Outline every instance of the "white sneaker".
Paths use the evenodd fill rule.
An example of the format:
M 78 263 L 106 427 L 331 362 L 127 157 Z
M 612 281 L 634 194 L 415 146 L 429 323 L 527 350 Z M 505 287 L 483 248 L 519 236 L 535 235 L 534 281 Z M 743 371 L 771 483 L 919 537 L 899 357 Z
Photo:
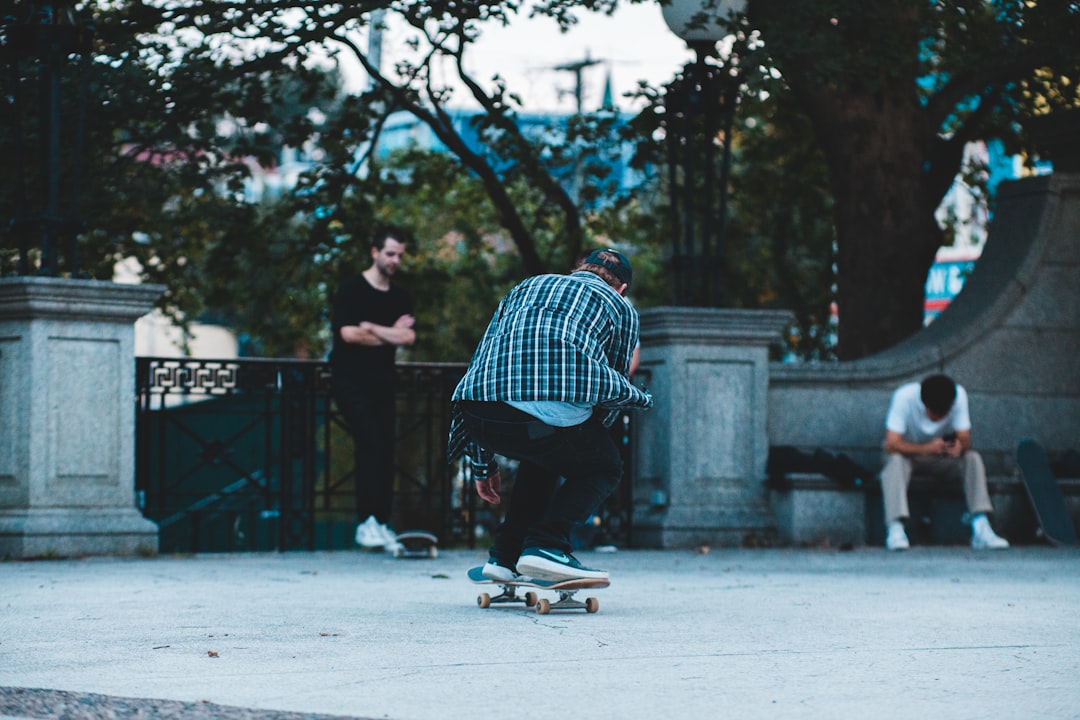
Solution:
M 396 533 L 386 524 L 376 523 L 375 528 L 374 535 L 379 539 L 379 543 L 387 552 L 394 553 L 403 548 L 403 545 L 398 541 Z
M 397 534 L 385 524 L 376 524 L 377 531 L 382 540 L 384 545 L 388 546 L 397 544 Z
M 886 540 L 886 548 L 891 551 L 909 550 L 910 544 L 902 523 L 898 521 L 894 521 L 889 523 Z
M 1009 548 L 1009 542 L 995 533 L 990 526 L 988 522 L 973 524 L 973 530 L 971 540 L 971 547 L 974 549 L 1005 549 Z
M 507 582 L 521 579 L 523 577 L 517 573 L 515 569 L 502 564 L 494 559 L 489 559 L 487 563 L 483 566 L 482 575 L 488 579 L 497 582 Z
M 373 516 L 369 516 L 365 521 L 357 526 L 355 537 L 356 544 L 367 548 L 383 547 L 386 543 L 386 539 L 380 530 L 381 526 Z

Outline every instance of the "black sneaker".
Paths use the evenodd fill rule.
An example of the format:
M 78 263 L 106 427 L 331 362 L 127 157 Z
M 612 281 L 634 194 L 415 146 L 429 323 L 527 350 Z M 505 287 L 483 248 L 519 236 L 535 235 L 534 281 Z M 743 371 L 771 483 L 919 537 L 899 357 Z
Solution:
M 485 578 L 498 582 L 507 582 L 522 579 L 514 567 L 501 562 L 491 557 L 483 567 L 482 573 Z
M 517 562 L 518 572 L 533 578 L 556 582 L 570 580 L 609 580 L 608 571 L 588 568 L 584 566 L 570 554 L 562 551 L 548 548 L 530 547 L 524 549 Z

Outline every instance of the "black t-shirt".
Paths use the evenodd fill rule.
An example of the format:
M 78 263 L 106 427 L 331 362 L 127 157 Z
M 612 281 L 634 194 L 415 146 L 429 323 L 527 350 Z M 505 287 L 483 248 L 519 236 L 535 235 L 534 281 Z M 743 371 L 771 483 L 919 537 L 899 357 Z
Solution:
M 333 329 L 333 344 L 330 360 L 335 382 L 392 382 L 394 378 L 394 369 L 396 346 L 384 345 L 374 347 L 347 343 L 340 337 L 340 330 L 343 326 L 356 325 L 363 321 L 391 327 L 400 316 L 413 313 L 413 300 L 407 291 L 393 284 L 387 292 L 375 289 L 361 274 L 350 278 L 343 283 L 334 300 L 332 321 Z

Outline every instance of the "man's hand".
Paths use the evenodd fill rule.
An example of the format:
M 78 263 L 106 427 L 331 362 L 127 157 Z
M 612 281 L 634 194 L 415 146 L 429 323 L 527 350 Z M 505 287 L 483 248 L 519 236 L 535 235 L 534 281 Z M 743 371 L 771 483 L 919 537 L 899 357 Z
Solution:
M 963 454 L 964 450 L 963 445 L 955 436 L 949 439 L 943 439 L 943 450 L 942 454 L 955 458 Z
M 970 446 L 970 431 L 957 431 L 957 437 L 949 441 L 939 437 L 934 438 L 924 443 L 915 443 L 906 441 L 901 434 L 894 431 L 887 431 L 884 446 L 886 452 L 909 456 L 928 455 L 937 456 L 960 457 Z
M 497 471 L 485 479 L 476 481 L 475 485 L 478 494 L 484 501 L 497 506 L 501 501 L 500 493 L 501 487 L 501 474 Z
M 409 314 L 406 314 L 401 316 L 394 322 L 393 327 L 398 328 L 412 328 L 415 324 L 415 319 L 413 315 Z

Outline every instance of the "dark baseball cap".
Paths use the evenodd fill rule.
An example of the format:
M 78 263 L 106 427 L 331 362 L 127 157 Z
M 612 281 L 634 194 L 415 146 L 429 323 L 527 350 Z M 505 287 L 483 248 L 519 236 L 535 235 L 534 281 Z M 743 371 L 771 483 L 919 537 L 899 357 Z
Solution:
M 632 284 L 633 272 L 632 267 L 628 259 L 622 254 L 617 251 L 605 248 L 599 248 L 592 251 L 584 260 L 584 264 L 589 264 L 601 266 L 610 271 L 617 279 L 626 284 L 629 288 Z M 618 263 L 610 259 L 605 259 L 600 256 L 605 253 L 618 257 Z

